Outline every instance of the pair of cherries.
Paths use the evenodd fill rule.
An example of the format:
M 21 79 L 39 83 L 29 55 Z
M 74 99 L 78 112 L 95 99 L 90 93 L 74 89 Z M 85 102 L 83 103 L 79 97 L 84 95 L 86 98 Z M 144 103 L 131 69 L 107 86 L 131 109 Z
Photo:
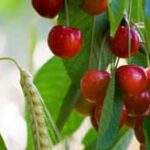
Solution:
M 50 18 L 52 19 L 53 18 L 59 13 L 62 8 L 64 4 L 64 0 L 32 0 L 32 5 L 35 10 L 36 10 L 39 15 L 43 17 Z M 102 13 L 107 10 L 108 4 L 108 0 L 84 0 L 83 5 L 83 9 L 88 13 L 92 15 L 98 15 Z
M 79 29 L 65 26 L 58 25 L 54 27 L 53 27 L 48 36 L 48 45 L 51 50 L 54 54 L 55 55 L 60 57 L 64 59 L 65 58 L 69 58 L 74 56 L 80 51 L 82 44 L 82 34 Z M 64 0 L 32 0 L 32 5 L 33 7 L 40 16 L 47 18 L 53 19 L 61 10 L 64 4 Z M 101 14 L 103 12 L 107 9 L 107 0 L 85 0 L 83 4 L 83 9 L 87 12 L 93 15 Z
M 69 27 L 65 26 L 58 25 L 54 27 L 53 28 L 49 33 L 48 38 L 48 45 L 53 53 L 55 53 L 53 54 L 62 58 L 69 58 L 77 54 L 79 51 L 81 47 L 82 43 L 82 35 L 80 31 L 76 28 Z M 64 0 L 32 0 L 32 4 L 33 8 L 37 11 L 37 13 L 43 17 L 53 19 L 59 13 L 62 8 L 64 4 Z

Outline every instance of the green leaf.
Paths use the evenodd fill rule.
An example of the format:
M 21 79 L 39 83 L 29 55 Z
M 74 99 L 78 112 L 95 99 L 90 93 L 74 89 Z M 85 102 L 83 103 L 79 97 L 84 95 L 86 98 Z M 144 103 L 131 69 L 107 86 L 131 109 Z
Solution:
M 118 133 L 116 138 L 112 146 L 107 149 L 104 150 L 126 150 L 128 146 L 130 143 L 133 133 L 133 131 L 127 127 L 125 126 L 119 130 L 119 133 Z M 95 150 L 96 148 L 96 140 L 94 140 L 86 144 L 85 150 Z M 90 137 L 88 138 L 95 139 L 95 135 L 94 133 L 90 133 L 93 131 L 89 131 L 91 132 L 86 136 Z M 87 139 L 87 138 L 88 137 L 84 138 Z M 102 148 L 101 150 L 103 150 Z M 93 136 L 90 136 L 91 135 Z
M 34 77 L 34 82 L 37 87 L 39 90 L 44 100 L 47 107 L 51 114 L 53 119 L 56 120 L 63 100 L 70 85 L 70 81 L 69 77 L 68 77 L 61 59 L 54 57 L 51 59 L 45 64 L 43 66 Z
M 142 21 L 144 16 L 143 15 L 143 7 L 142 9 L 143 1 L 142 0 L 136 1 L 138 0 L 132 0 L 131 14 L 131 20 L 135 22 L 139 22 Z
M 82 122 L 84 118 L 84 117 L 79 114 L 78 112 L 74 111 L 73 111 L 65 124 L 63 130 L 62 131 L 62 135 L 61 133 L 62 137 L 69 136 L 70 136 L 78 129 Z
M 131 57 L 131 64 L 133 64 L 145 67 L 146 68 L 147 67 L 147 63 L 146 56 L 139 52 L 135 55 L 136 56 Z
M 102 112 L 99 123 L 98 137 L 97 142 L 96 148 L 99 149 L 100 149 L 100 147 L 101 141 L 107 129 L 110 122 L 111 117 L 110 114 L 112 113 L 113 109 L 114 98 L 115 92 L 115 72 L 113 72 L 112 75 L 112 77 L 109 84 L 106 94 L 102 110 Z
M 93 68 L 97 68 L 98 60 L 98 55 L 99 53 L 101 40 L 104 36 L 108 30 L 109 26 L 108 21 L 108 17 L 106 13 L 105 13 L 94 18 L 94 17 L 90 15 L 83 11 L 82 7 L 81 9 L 82 1 L 80 0 L 75 0 L 77 1 L 71 0 L 69 2 L 69 11 L 70 21 L 69 19 L 70 26 L 80 29 L 83 35 L 83 44 L 81 49 L 79 53 L 75 56 L 71 58 L 64 60 L 64 62 L 67 72 L 71 79 L 73 83 L 79 87 L 80 85 L 80 80 L 82 75 L 89 67 L 89 65 L 92 57 L 92 62 L 94 59 L 94 63 Z M 58 21 L 59 24 L 65 25 L 66 23 L 65 10 L 63 9 L 59 16 Z M 96 20 L 95 27 L 95 31 L 93 34 L 93 26 L 94 20 Z M 93 55 L 91 51 L 95 51 Z
M 99 65 L 98 69 L 99 68 L 102 70 L 106 70 L 107 66 L 111 63 L 113 54 L 112 53 L 108 44 L 108 36 L 110 35 L 106 34 L 102 40 L 100 51 L 100 59 L 99 57 L 100 61 L 98 65 Z
M 46 63 L 38 72 L 35 76 L 34 80 L 35 84 L 39 90 L 49 111 L 52 116 L 52 118 L 56 121 L 59 115 L 60 118 L 58 124 L 58 128 L 62 128 L 64 124 L 65 124 L 64 128 L 62 132 L 62 136 L 68 136 L 72 134 L 79 126 L 81 123 L 83 119 L 84 118 L 80 116 L 75 113 L 71 113 L 76 102 L 76 98 L 78 97 L 79 90 L 74 86 L 70 83 L 70 80 L 66 72 L 65 68 L 61 59 L 54 57 Z M 76 120 L 76 123 L 74 123 L 74 120 Z M 71 126 L 69 125 L 72 124 Z M 69 130 L 66 129 L 68 128 Z
M 149 57 L 150 59 L 150 33 L 149 35 L 150 31 L 150 8 L 149 10 L 150 6 L 150 0 L 145 0 L 144 12 L 145 18 L 145 32 L 146 46 L 148 51 Z
M 85 147 L 89 147 L 91 143 L 94 143 L 94 140 L 96 144 L 97 132 L 94 128 L 91 128 L 85 136 L 82 142 L 83 143 Z
M 144 124 L 144 132 L 146 140 L 146 150 L 149 150 L 150 148 L 150 131 L 149 133 L 150 129 L 150 116 L 149 116 L 145 119 Z
M 119 131 L 119 125 L 121 114 L 122 108 L 122 104 L 123 96 L 119 90 L 115 90 L 117 91 L 115 93 L 118 95 L 115 95 L 115 101 L 113 107 L 113 111 L 112 113 L 110 122 L 108 128 L 105 133 L 103 137 L 102 138 L 100 145 L 100 149 L 109 149 L 114 142 L 116 138 Z
M 121 128 L 118 134 L 115 142 L 111 148 L 109 149 L 114 150 L 126 150 L 129 145 L 131 141 L 131 139 L 133 135 L 133 131 L 127 127 L 122 127 L 124 128 Z
M 81 92 L 80 94 L 80 89 L 79 89 L 73 84 L 72 83 L 65 97 L 61 106 L 57 121 L 57 123 L 56 123 L 59 130 L 61 130 L 62 129 L 64 125 L 71 113 L 74 108 L 75 105 L 80 96 Z
M 7 150 L 4 142 L 0 134 L 0 150 Z
M 125 4 L 125 1 L 127 0 L 112 0 L 112 1 L 109 6 L 108 10 L 109 14 L 110 28 L 110 35 L 113 36 L 114 36 L 121 21 L 123 17 L 123 14 L 126 2 Z

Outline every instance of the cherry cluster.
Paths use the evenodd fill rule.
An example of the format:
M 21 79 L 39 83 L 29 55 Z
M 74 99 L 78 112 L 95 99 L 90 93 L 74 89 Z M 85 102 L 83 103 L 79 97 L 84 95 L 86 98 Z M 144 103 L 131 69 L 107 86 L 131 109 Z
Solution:
M 139 66 L 135 65 L 124 65 L 117 68 L 115 76 L 116 76 L 116 85 L 120 88 L 123 93 L 123 101 L 124 103 L 122 109 L 119 127 L 121 127 L 125 125 L 134 129 L 137 140 L 139 141 L 142 146 L 144 146 L 145 142 L 144 134 L 143 125 L 145 118 L 149 115 L 150 111 L 150 68 L 145 69 Z M 100 70 L 90 70 L 86 72 L 85 72 L 82 78 L 81 83 L 81 90 L 84 97 L 84 100 L 88 103 L 89 103 L 91 109 L 87 109 L 88 113 L 84 113 L 82 112 L 78 109 L 82 114 L 87 114 L 91 116 L 91 119 L 92 123 L 96 130 L 98 129 L 99 120 L 100 118 L 103 105 L 106 93 L 111 77 L 110 73 Z
M 82 43 L 83 39 L 82 34 L 80 30 L 74 27 L 65 26 L 61 25 L 55 25 L 51 30 L 49 33 L 48 38 L 48 45 L 53 54 L 64 59 L 72 57 L 77 54 L 80 50 L 82 46 Z M 33 7 L 39 15 L 43 17 L 52 19 L 58 15 L 61 10 L 64 6 L 64 0 L 32 0 L 32 5 Z M 86 12 L 90 14 L 95 15 L 99 14 L 105 11 L 107 7 L 107 0 L 102 1 L 100 0 L 95 0 L 94 4 L 92 0 L 85 0 L 82 7 Z M 96 6 L 95 4 L 96 2 Z
M 123 65 L 116 69 L 116 84 L 122 91 L 124 96 L 123 99 L 124 105 L 123 103 L 119 127 L 121 128 L 124 124 L 134 129 L 137 139 L 141 144 L 141 149 L 144 149 L 145 145 L 145 141 L 143 127 L 143 123 L 150 111 L 150 68 L 145 69 L 140 66 L 134 65 Z M 101 113 L 105 98 L 107 89 L 111 78 L 111 75 L 108 71 L 92 69 L 85 72 L 81 80 L 81 87 L 82 95 L 77 103 L 76 108 L 82 114 L 91 116 L 91 121 L 95 129 L 97 130 Z M 83 41 L 83 37 L 81 31 L 75 27 L 71 27 L 62 25 L 55 25 L 51 30 L 48 35 L 48 43 L 49 47 L 54 54 L 55 55 L 64 59 L 72 57 L 76 55 L 80 50 L 82 46 Z M 108 43 L 111 49 L 112 53 L 118 57 L 125 58 L 135 55 L 138 51 L 141 45 L 141 39 L 133 24 L 130 28 L 125 25 L 121 24 L 120 25 L 114 37 L 108 37 Z M 53 19 L 61 10 L 64 6 L 64 0 L 32 0 L 33 7 L 37 12 L 41 16 L 47 18 Z M 107 10 L 108 4 L 108 0 L 84 0 L 82 8 L 91 15 L 98 15 Z
M 69 58 L 77 54 L 79 51 L 82 45 L 82 34 L 79 29 L 72 27 L 65 26 L 59 25 L 55 25 L 51 30 L 48 35 L 48 45 L 53 54 L 62 58 Z M 36 10 L 39 15 L 43 17 L 52 19 L 60 12 L 64 5 L 64 0 L 32 0 L 32 4 L 34 9 Z

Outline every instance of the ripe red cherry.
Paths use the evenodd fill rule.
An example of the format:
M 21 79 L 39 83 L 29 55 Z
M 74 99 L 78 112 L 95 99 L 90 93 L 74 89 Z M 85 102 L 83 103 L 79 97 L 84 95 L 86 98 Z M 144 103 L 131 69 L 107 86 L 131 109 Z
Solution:
M 82 94 L 79 98 L 79 100 L 78 100 L 76 105 L 75 108 L 78 112 L 84 116 L 88 116 L 92 114 L 91 113 L 94 107 L 94 105 L 90 103 L 86 100 L 85 99 Z
M 81 90 L 84 96 L 89 102 L 94 103 L 101 103 L 101 105 L 104 98 L 109 82 L 110 78 L 110 74 L 109 73 L 105 71 L 94 70 L 90 70 L 86 72 L 85 72 L 81 80 Z M 101 102 L 98 102 L 99 101 Z
M 97 130 L 98 130 L 99 120 L 101 115 L 102 107 L 103 106 L 97 105 L 93 110 L 91 114 L 91 120 L 93 127 Z
M 63 5 L 63 0 L 32 0 L 32 5 L 33 7 L 40 16 L 48 18 L 54 18 L 58 13 L 62 7 Z
M 134 65 L 126 65 L 119 67 L 117 70 L 116 75 L 116 79 L 118 84 L 122 90 L 125 94 L 135 95 L 139 94 L 144 91 L 147 87 L 148 82 L 147 77 L 147 76 L 144 69 L 141 67 Z
M 148 89 L 150 92 L 150 67 L 146 69 L 146 72 L 148 80 Z
M 128 113 L 134 115 L 141 115 L 145 113 L 147 110 L 148 112 L 148 110 L 150 106 L 150 95 L 148 91 L 145 91 L 137 95 L 125 95 L 124 100 L 125 105 L 128 110 Z
M 56 25 L 58 26 L 53 27 L 53 29 L 49 32 L 48 39 L 48 44 L 51 50 L 55 55 L 60 57 L 63 58 L 68 58 L 73 56 L 78 53 L 81 47 L 82 43 L 82 36 L 81 31 L 75 28 L 71 28 L 71 27 Z
M 110 37 L 109 40 L 109 44 L 112 51 L 115 55 L 119 57 L 126 58 L 128 57 L 128 28 L 124 26 L 120 26 L 117 31 L 115 37 Z M 141 40 L 139 35 L 133 26 L 132 28 L 131 26 L 130 30 L 131 42 L 131 56 L 135 55 L 139 48 L 140 48 L 141 44 Z
M 119 127 L 121 128 L 122 126 L 126 124 L 127 120 L 127 110 L 125 106 L 126 105 L 123 105 L 121 115 Z
M 108 0 L 85 0 L 83 5 L 83 9 L 90 14 L 94 15 L 98 15 L 102 13 L 107 9 L 108 5 Z

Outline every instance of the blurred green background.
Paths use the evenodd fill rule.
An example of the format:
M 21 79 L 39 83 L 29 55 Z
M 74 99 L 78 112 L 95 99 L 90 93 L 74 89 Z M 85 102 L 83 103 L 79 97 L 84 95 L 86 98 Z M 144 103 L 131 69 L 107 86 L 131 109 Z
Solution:
M 38 16 L 33 9 L 31 3 L 31 1 L 23 0 L 0 0 L 0 56 L 4 56 L 5 55 L 15 58 L 19 63 L 21 65 L 33 71 L 33 65 L 38 66 L 40 65 L 36 64 L 37 60 L 39 58 L 36 53 L 35 57 L 37 57 L 33 61 L 32 58 L 35 49 L 39 49 L 37 47 L 41 42 L 42 44 L 42 50 L 40 51 L 40 55 L 43 54 L 43 56 L 40 62 L 38 63 L 42 64 L 46 57 L 43 57 L 47 55 L 48 55 L 48 57 L 52 55 L 50 54 L 48 49 L 46 41 L 48 32 L 52 26 L 53 22 L 52 20 L 47 19 L 43 19 L 43 18 Z M 31 63 L 34 61 L 36 63 Z

